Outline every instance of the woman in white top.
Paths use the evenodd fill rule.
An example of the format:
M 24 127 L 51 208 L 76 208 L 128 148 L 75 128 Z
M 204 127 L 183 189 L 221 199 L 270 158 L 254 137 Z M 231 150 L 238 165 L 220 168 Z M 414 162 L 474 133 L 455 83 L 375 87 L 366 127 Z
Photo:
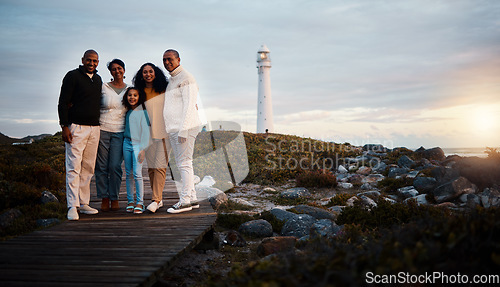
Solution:
M 100 137 L 95 172 L 97 196 L 102 199 L 101 211 L 119 210 L 118 198 L 122 177 L 123 143 L 126 109 L 122 104 L 122 99 L 128 85 L 124 82 L 125 65 L 124 62 L 118 59 L 113 59 L 107 66 L 113 78 L 111 82 L 104 83 L 102 87 L 102 92 L 100 122 Z

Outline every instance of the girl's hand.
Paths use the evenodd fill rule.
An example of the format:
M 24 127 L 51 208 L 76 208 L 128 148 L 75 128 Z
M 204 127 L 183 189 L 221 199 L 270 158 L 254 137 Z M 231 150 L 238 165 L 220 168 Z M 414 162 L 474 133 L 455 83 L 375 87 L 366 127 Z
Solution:
M 142 164 L 145 158 L 145 151 L 143 150 L 141 150 L 138 155 L 138 161 L 141 165 Z

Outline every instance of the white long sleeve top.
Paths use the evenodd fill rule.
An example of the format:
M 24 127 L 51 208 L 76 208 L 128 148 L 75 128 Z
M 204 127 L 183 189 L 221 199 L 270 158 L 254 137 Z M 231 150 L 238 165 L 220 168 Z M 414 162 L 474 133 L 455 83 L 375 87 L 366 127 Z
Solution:
M 150 127 L 148 123 L 148 119 L 146 117 L 146 113 L 143 109 L 141 105 L 132 110 L 127 111 L 125 120 L 126 124 L 124 135 L 125 138 L 131 139 L 132 145 L 139 145 L 140 150 L 144 150 L 149 146 L 150 140 Z
M 165 94 L 164 114 L 166 132 L 170 133 L 177 132 L 180 137 L 187 137 L 188 130 L 202 125 L 198 114 L 197 105 L 198 86 L 194 77 L 181 66 L 179 66 L 169 74 L 171 75 Z
M 100 129 L 105 131 L 112 132 L 124 132 L 125 122 L 126 107 L 122 103 L 122 99 L 127 87 L 119 94 L 111 87 L 109 83 L 104 83 L 102 86 L 101 107 L 100 112 Z

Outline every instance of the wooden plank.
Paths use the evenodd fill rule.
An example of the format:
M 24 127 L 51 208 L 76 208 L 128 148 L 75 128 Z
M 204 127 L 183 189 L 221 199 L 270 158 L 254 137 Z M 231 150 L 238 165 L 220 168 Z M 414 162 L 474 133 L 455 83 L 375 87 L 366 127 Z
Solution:
M 123 180 L 120 192 L 120 205 L 122 209 L 118 211 L 100 212 L 95 215 L 80 215 L 80 220 L 74 222 L 66 221 L 61 224 L 37 231 L 0 243 L 0 286 L 152 286 L 164 270 L 170 266 L 181 254 L 197 245 L 202 239 L 203 235 L 215 225 L 216 214 L 208 202 L 202 202 L 200 208 L 189 212 L 178 214 L 168 214 L 164 206 L 156 213 L 131 214 L 125 212 L 126 200 L 125 180 Z M 163 194 L 165 207 L 172 205 L 179 200 L 174 182 L 167 180 Z M 100 209 L 100 199 L 96 198 L 95 183 L 91 184 L 91 206 Z M 147 177 L 145 183 L 145 204 L 150 201 L 152 192 Z

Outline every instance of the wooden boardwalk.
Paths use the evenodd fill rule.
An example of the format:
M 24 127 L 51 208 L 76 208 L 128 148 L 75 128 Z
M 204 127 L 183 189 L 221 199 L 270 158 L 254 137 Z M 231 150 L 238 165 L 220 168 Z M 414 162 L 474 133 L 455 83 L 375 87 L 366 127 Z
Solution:
M 216 214 L 206 199 L 200 203 L 200 209 L 178 214 L 168 214 L 165 209 L 179 200 L 173 181 L 167 179 L 163 195 L 164 206 L 155 213 L 131 214 L 125 212 L 126 200 L 125 180 L 123 180 L 120 195 L 120 211 L 100 212 L 96 215 L 80 214 L 80 221 L 66 221 L 61 224 L 25 235 L 0 243 L 0 286 L 129 286 L 152 286 L 167 268 L 174 264 L 176 258 L 197 245 L 206 233 L 210 231 L 215 223 Z M 149 204 L 151 197 L 151 190 L 147 172 L 145 172 L 145 205 Z M 100 201 L 96 196 L 94 183 L 92 181 L 91 206 L 100 209 Z

